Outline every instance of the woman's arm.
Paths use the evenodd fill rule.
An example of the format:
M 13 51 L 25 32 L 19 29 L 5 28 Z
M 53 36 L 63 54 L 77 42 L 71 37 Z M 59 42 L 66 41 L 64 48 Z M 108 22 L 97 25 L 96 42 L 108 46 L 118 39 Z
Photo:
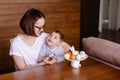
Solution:
M 54 57 L 49 57 L 49 56 L 44 59 L 44 62 L 47 64 L 53 64 L 57 62 L 56 57 L 56 55 L 52 56 Z
M 38 60 L 39 64 L 40 62 L 44 62 L 42 61 L 46 58 L 40 55 L 38 56 Z
M 24 59 L 23 58 L 19 56 L 13 55 L 13 58 L 18 69 L 21 70 L 27 69 L 40 66 L 43 65 L 45 65 L 45 63 L 43 62 L 33 65 L 31 65 L 27 66 L 25 63 Z
M 67 43 L 63 41 L 61 44 L 61 45 L 64 49 L 65 52 L 69 51 L 70 47 L 71 46 Z

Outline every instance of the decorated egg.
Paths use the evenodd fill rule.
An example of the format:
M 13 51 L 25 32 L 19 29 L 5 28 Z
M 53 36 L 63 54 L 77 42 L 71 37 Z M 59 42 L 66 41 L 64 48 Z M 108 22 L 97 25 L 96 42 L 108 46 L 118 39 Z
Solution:
M 70 60 L 75 60 L 76 56 L 72 54 L 70 56 Z
M 70 58 L 70 54 L 66 53 L 64 56 L 65 59 L 69 60 Z
M 81 60 L 81 55 L 79 54 L 77 54 L 76 57 L 77 60 Z

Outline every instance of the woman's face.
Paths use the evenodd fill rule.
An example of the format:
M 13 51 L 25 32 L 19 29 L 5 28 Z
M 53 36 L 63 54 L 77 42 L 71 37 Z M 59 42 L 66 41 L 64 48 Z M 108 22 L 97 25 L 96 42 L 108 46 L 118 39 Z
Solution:
M 45 23 L 45 19 L 43 18 L 41 18 L 37 20 L 34 25 L 34 31 L 36 36 L 38 37 L 38 36 L 42 34 L 40 33 L 42 33 L 44 29 L 43 30 Z

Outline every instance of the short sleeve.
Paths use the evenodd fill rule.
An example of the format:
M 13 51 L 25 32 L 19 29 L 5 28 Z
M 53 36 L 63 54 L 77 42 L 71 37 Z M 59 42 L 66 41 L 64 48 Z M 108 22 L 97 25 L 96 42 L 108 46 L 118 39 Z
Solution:
M 64 53 L 65 53 L 64 49 L 60 46 L 55 52 L 56 56 L 58 62 L 60 62 L 64 61 Z
M 18 42 L 16 40 L 12 39 L 10 39 L 10 48 L 9 55 L 13 56 L 12 55 L 22 56 L 20 53 L 19 47 L 18 46 Z
M 43 44 L 40 50 L 39 55 L 43 57 L 47 57 L 48 56 L 46 51 L 47 47 L 46 44 Z

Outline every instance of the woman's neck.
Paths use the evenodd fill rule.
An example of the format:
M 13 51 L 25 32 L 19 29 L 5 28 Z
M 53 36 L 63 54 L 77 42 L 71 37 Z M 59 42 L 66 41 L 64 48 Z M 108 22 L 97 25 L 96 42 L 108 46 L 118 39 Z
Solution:
M 24 34 L 20 34 L 21 39 L 28 45 L 31 46 L 35 43 L 36 37 L 34 36 Z

